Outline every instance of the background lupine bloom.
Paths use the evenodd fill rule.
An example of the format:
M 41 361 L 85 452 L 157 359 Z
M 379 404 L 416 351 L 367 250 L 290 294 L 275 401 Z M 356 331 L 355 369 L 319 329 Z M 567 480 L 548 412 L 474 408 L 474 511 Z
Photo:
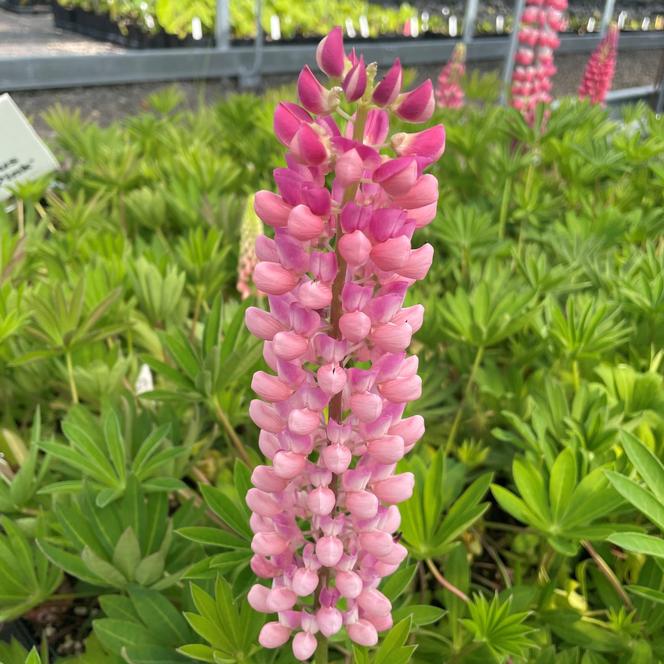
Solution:
M 540 104 L 548 105 L 551 101 L 552 78 L 556 72 L 554 64 L 554 52 L 560 43 L 558 34 L 565 26 L 564 12 L 567 8 L 567 0 L 528 0 L 523 13 L 518 37 L 519 42 L 512 82 L 512 106 L 520 111 L 529 124 L 534 123 L 536 107 Z
M 255 244 L 259 261 L 253 276 L 257 288 L 268 294 L 270 313 L 250 307 L 245 318 L 251 333 L 264 340 L 264 358 L 273 373 L 256 372 L 251 386 L 260 398 L 251 402 L 250 415 L 260 429 L 259 447 L 272 464 L 256 467 L 246 500 L 253 513 L 252 570 L 270 585 L 255 584 L 247 596 L 255 610 L 278 615 L 261 630 L 260 644 L 270 649 L 284 645 L 291 636 L 294 656 L 305 661 L 317 650 L 317 634 L 327 638 L 344 629 L 353 642 L 371 647 L 392 623 L 390 601 L 377 589 L 382 578 L 394 572 L 408 554 L 395 536 L 401 522 L 397 504 L 411 497 L 414 479 L 411 473 L 394 474 L 397 463 L 425 432 L 422 416 L 403 417 L 405 405 L 421 396 L 417 357 L 405 353 L 423 318 L 422 305 L 403 307 L 407 287 L 426 276 L 434 255 L 431 245 L 413 247 L 413 232 L 431 222 L 436 214 L 438 191 L 436 177 L 422 172 L 443 153 L 445 134 L 441 125 L 416 133 L 389 133 L 390 115 L 415 123 L 428 121 L 436 105 L 430 80 L 410 92 L 401 93 L 402 69 L 398 59 L 380 82 L 374 85 L 375 65 L 365 66 L 362 56 L 344 52 L 341 28 L 336 28 L 319 44 L 316 61 L 333 86 L 324 88 L 307 66 L 298 77 L 299 106 L 285 101 L 276 108 L 274 126 L 278 139 L 287 147 L 286 166 L 273 173 L 279 193 L 258 191 L 254 206 L 261 219 L 275 230 L 273 239 L 262 235 Z
M 444 66 L 439 75 L 437 83 L 436 96 L 438 106 L 442 108 L 459 108 L 463 107 L 465 99 L 465 95 L 460 83 L 465 73 L 465 64 L 466 50 L 464 44 L 457 44 L 448 63 Z
M 612 24 L 609 28 L 607 34 L 590 57 L 587 63 L 579 90 L 579 99 L 588 99 L 594 104 L 603 104 L 611 88 L 615 71 L 618 50 L 619 30 L 617 24 Z
M 247 208 L 243 217 L 240 232 L 239 261 L 238 259 L 238 278 L 236 287 L 242 298 L 246 299 L 253 294 L 256 294 L 252 284 L 252 275 L 258 260 L 256 252 L 256 239 L 263 234 L 263 226 L 261 221 L 254 209 L 254 196 L 250 196 L 248 200 Z

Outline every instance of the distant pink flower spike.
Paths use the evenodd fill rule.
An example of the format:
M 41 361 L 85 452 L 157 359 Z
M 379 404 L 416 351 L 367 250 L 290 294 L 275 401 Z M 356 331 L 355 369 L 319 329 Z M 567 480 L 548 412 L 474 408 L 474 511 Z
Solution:
M 439 75 L 437 83 L 436 98 L 438 106 L 442 108 L 459 108 L 463 107 L 465 99 L 465 94 L 461 85 L 461 81 L 465 73 L 465 66 L 466 50 L 464 44 L 457 44 L 448 63 L 444 66 Z
M 520 46 L 517 52 L 512 80 L 511 101 L 512 107 L 520 111 L 528 123 L 532 125 L 535 121 L 537 107 L 541 104 L 548 106 L 552 100 L 551 92 L 552 86 L 551 80 L 556 72 L 553 55 L 560 43 L 558 33 L 565 28 L 564 12 L 567 8 L 567 0 L 528 0 L 522 16 L 518 36 Z
M 611 88 L 615 71 L 618 51 L 619 29 L 616 23 L 609 27 L 607 34 L 597 47 L 588 60 L 578 94 L 581 100 L 587 99 L 594 104 L 604 104 L 607 94 Z
M 418 245 L 413 237 L 415 230 L 431 222 L 436 214 L 438 187 L 435 176 L 421 172 L 444 153 L 445 130 L 439 125 L 418 132 L 389 134 L 389 114 L 414 122 L 427 121 L 435 107 L 434 92 L 429 80 L 410 92 L 401 93 L 402 71 L 398 59 L 378 85 L 374 82 L 375 64 L 365 66 L 362 56 L 344 54 L 340 28 L 334 28 L 317 49 L 317 63 L 338 87 L 324 87 L 306 67 L 299 78 L 298 92 L 304 108 L 284 101 L 275 109 L 275 134 L 288 148 L 286 167 L 274 170 L 279 193 L 257 192 L 254 205 L 257 216 L 274 229 L 274 238 L 260 237 L 256 244 L 255 284 L 268 295 L 270 313 L 251 307 L 246 310 L 246 327 L 264 342 L 264 358 L 273 373 L 257 371 L 251 384 L 258 397 L 251 402 L 248 414 L 260 430 L 259 447 L 272 464 L 255 468 L 246 501 L 253 513 L 249 524 L 253 530 L 251 570 L 270 585 L 254 584 L 247 598 L 254 610 L 278 614 L 278 621 L 265 624 L 258 639 L 264 648 L 279 648 L 292 637 L 293 655 L 302 661 L 314 655 L 320 633 L 325 639 L 343 631 L 357 644 L 372 647 L 392 624 L 390 600 L 378 590 L 381 578 L 395 572 L 408 554 L 395 538 L 401 519 L 396 505 L 411 497 L 415 478 L 409 473 L 394 474 L 397 463 L 425 433 L 421 416 L 402 417 L 405 406 L 421 396 L 417 357 L 405 352 L 424 319 L 422 305 L 403 306 L 408 286 L 425 277 L 434 256 L 431 244 Z M 345 123 L 333 115 L 341 95 L 345 95 Z

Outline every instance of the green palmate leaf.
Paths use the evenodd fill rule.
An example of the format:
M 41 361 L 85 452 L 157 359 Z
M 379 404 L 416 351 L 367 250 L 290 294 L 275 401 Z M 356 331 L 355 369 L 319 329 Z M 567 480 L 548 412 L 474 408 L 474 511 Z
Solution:
M 657 537 L 636 532 L 624 532 L 622 533 L 615 533 L 608 537 L 609 541 L 627 550 L 664 559 L 664 538 Z
M 636 585 L 631 585 L 626 588 L 631 593 L 642 598 L 658 604 L 664 604 L 664 592 L 644 586 Z
M 444 610 L 437 607 L 425 605 L 407 605 L 395 610 L 392 617 L 396 623 L 405 618 L 410 617 L 414 626 L 424 626 L 438 622 L 445 614 Z
M 621 439 L 624 448 L 630 460 L 660 504 L 664 505 L 664 466 L 660 460 L 632 434 L 628 432 L 623 432 Z
M 208 545 L 236 549 L 246 549 L 248 545 L 247 540 L 225 531 L 218 528 L 206 527 L 190 527 L 177 530 L 177 533 L 187 539 Z
M 406 646 L 405 644 L 409 635 L 412 622 L 410 616 L 395 624 L 384 639 L 375 655 L 373 660 L 374 664 L 404 664 L 410 660 L 417 646 Z
M 141 554 L 139 542 L 132 528 L 130 527 L 123 532 L 114 549 L 112 562 L 115 567 L 120 570 L 127 580 L 132 580 L 137 567 L 141 559 Z
M 384 595 L 392 602 L 393 602 L 405 591 L 412 581 L 417 570 L 417 563 L 403 568 L 399 570 L 387 578 L 380 588 Z
M 624 476 L 612 471 L 606 471 L 606 476 L 617 492 L 633 505 L 664 532 L 664 503 L 659 502 L 654 495 L 632 480 Z
M 560 454 L 552 467 L 549 484 L 549 499 L 553 514 L 553 518 L 558 521 L 563 520 L 566 511 L 574 489 L 577 483 L 577 469 L 575 456 L 571 449 L 567 449 Z
M 200 489 L 206 502 L 219 518 L 220 518 L 238 534 L 244 537 L 248 540 L 252 539 L 252 533 L 249 527 L 246 512 L 242 509 L 232 500 L 218 489 L 205 485 L 201 485 Z

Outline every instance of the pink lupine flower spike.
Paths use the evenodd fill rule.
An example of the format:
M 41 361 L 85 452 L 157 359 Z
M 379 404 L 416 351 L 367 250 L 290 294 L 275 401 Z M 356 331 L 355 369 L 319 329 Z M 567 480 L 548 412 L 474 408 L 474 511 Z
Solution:
M 414 232 L 434 220 L 438 196 L 437 180 L 422 171 L 441 156 L 446 141 L 443 126 L 389 136 L 390 115 L 415 123 L 429 121 L 434 109 L 434 92 L 430 81 L 403 93 L 401 65 L 397 60 L 380 83 L 375 84 L 376 66 L 344 51 L 341 30 L 336 27 L 317 48 L 317 63 L 331 80 L 326 86 L 306 67 L 297 84 L 301 106 L 284 101 L 275 112 L 275 134 L 287 148 L 286 167 L 274 171 L 277 193 L 262 191 L 255 195 L 255 211 L 274 234 L 257 239 L 254 284 L 268 296 L 269 312 L 251 306 L 246 313 L 247 328 L 264 342 L 264 358 L 271 372 L 258 371 L 251 384 L 258 397 L 250 403 L 250 416 L 260 429 L 259 446 L 269 462 L 254 469 L 246 500 L 252 512 L 252 570 L 262 580 L 249 591 L 248 600 L 255 610 L 277 616 L 262 628 L 259 641 L 264 648 L 279 648 L 290 640 L 295 658 L 309 660 L 325 640 L 343 630 L 357 644 L 371 647 L 392 623 L 390 602 L 378 589 L 381 579 L 395 572 L 408 554 L 395 536 L 401 522 L 397 505 L 412 496 L 414 477 L 409 473 L 396 473 L 396 464 L 425 433 L 421 416 L 403 417 L 405 406 L 421 396 L 417 357 L 406 353 L 412 337 L 422 325 L 423 306 L 404 307 L 406 292 L 413 283 L 426 277 L 434 252 L 428 243 L 418 247 Z M 390 145 L 391 156 L 378 150 Z

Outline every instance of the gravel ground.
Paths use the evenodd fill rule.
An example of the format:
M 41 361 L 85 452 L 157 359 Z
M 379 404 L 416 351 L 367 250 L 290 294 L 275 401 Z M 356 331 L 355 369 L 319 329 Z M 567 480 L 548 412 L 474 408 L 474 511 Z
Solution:
M 59 29 L 54 26 L 53 19 L 51 13 L 32 14 L 20 14 L 0 9 L 0 57 L 15 56 L 31 56 L 61 54 L 73 54 L 88 55 L 101 53 L 122 52 L 121 48 L 112 44 L 93 40 L 75 33 Z

